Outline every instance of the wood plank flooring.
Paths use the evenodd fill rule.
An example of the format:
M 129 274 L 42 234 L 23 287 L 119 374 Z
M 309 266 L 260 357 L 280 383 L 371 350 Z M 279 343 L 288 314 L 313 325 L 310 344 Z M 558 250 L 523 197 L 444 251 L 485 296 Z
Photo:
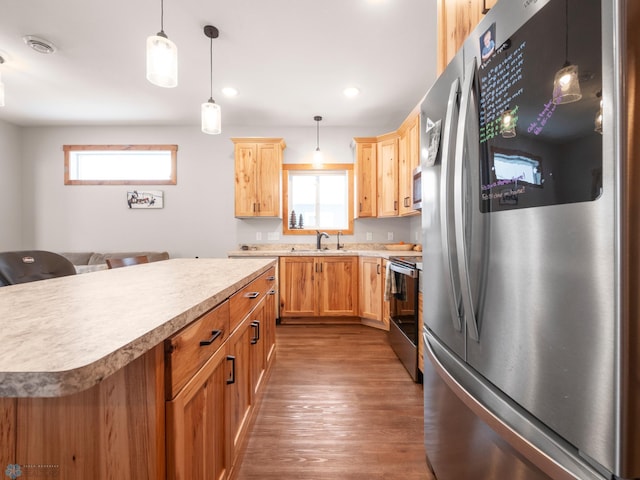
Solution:
M 423 411 L 422 386 L 413 382 L 388 345 L 385 332 L 359 325 L 280 325 L 277 329 L 277 357 L 244 452 L 233 480 L 285 480 L 289 479 L 316 480 L 434 480 L 427 466 L 423 443 Z

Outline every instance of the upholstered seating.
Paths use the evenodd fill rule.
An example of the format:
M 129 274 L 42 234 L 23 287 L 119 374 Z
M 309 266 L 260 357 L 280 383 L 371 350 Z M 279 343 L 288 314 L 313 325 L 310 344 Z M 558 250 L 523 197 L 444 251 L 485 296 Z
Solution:
M 73 264 L 63 256 L 52 252 L 39 250 L 24 250 L 26 251 L 0 252 L 0 286 L 11 285 L 76 274 L 76 270 Z

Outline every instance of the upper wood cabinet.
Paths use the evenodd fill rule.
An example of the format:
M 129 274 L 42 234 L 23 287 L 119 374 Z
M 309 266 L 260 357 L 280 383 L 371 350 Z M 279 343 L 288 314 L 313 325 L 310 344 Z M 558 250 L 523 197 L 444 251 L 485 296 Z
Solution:
M 438 73 L 442 72 L 461 47 L 465 40 L 480 21 L 482 17 L 498 0 L 437 0 L 438 20 L 438 59 L 437 61 Z
M 355 212 L 356 217 L 377 217 L 377 138 L 368 138 L 354 138 L 355 150 L 355 175 L 356 189 Z
M 413 209 L 413 170 L 420 165 L 419 154 L 419 113 L 412 113 L 412 115 L 405 121 L 401 127 L 398 148 L 398 194 L 399 204 L 398 215 L 403 216 L 416 214 L 419 212 Z
M 282 138 L 231 138 L 235 145 L 235 217 L 281 217 L 281 171 L 283 151 L 286 145 Z
M 396 132 L 380 137 L 377 146 L 378 165 L 377 172 L 377 197 L 378 217 L 383 217 L 398 216 L 398 206 L 398 136 Z

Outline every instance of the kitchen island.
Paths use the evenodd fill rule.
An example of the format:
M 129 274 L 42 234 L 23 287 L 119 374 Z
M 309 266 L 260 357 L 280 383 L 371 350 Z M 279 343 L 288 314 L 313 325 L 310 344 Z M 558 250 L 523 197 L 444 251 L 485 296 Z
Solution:
M 262 322 L 265 335 L 276 318 L 266 306 L 267 293 L 275 289 L 275 262 L 270 259 L 178 259 L 0 288 L 0 333 L 4 348 L 0 352 L 0 464 L 21 467 L 22 479 L 46 475 L 59 479 L 114 478 L 158 479 L 177 478 L 191 460 L 184 455 L 198 455 L 181 444 L 188 441 L 165 416 L 165 410 L 178 418 L 175 403 L 186 389 L 198 391 L 197 378 L 218 357 L 226 360 L 227 342 L 245 339 L 246 358 L 241 356 L 220 369 L 223 383 L 237 390 L 227 396 L 226 408 L 242 412 L 242 421 L 230 439 L 227 430 L 220 425 L 221 442 L 209 442 L 217 449 L 228 440 L 238 448 L 257 396 L 250 365 L 261 361 L 252 357 L 251 345 L 258 344 L 263 366 L 261 381 L 267 368 L 266 354 L 272 361 L 274 346 L 265 346 L 249 334 L 256 323 Z M 225 445 L 215 468 L 226 476 L 236 453 Z M 230 397 L 247 397 L 239 408 Z M 200 408 L 203 420 L 211 412 Z M 213 323 L 217 331 L 207 331 Z M 193 434 L 201 426 L 193 425 Z M 198 396 L 190 390 L 189 398 Z

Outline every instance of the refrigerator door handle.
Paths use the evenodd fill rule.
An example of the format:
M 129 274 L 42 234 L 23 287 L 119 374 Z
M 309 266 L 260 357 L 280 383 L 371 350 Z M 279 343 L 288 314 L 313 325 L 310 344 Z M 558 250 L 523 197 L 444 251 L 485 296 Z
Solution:
M 476 68 L 476 61 L 475 56 L 465 69 L 468 74 L 464 80 L 462 94 L 460 110 L 460 118 L 457 129 L 455 152 L 454 175 L 454 203 L 455 233 L 458 258 L 458 266 L 460 277 L 460 285 L 465 317 L 469 336 L 474 340 L 479 341 L 479 334 L 478 325 L 472 299 L 469 268 L 469 241 L 466 237 L 465 209 L 466 193 L 464 189 L 465 176 L 467 172 L 465 165 L 465 135 L 469 120 L 469 115 L 472 99 L 472 91 Z
M 441 171 L 440 199 L 441 239 L 444 260 L 445 278 L 449 278 L 449 286 L 447 290 L 452 316 L 453 327 L 457 331 L 461 331 L 462 304 L 459 284 L 454 277 L 454 270 L 451 246 L 453 239 L 449 227 L 449 222 L 451 211 L 449 196 L 454 171 L 451 160 L 452 146 L 452 134 L 456 131 L 455 126 L 458 120 L 459 113 L 456 103 L 460 86 L 460 81 L 457 77 L 451 85 L 448 99 L 443 136 Z

